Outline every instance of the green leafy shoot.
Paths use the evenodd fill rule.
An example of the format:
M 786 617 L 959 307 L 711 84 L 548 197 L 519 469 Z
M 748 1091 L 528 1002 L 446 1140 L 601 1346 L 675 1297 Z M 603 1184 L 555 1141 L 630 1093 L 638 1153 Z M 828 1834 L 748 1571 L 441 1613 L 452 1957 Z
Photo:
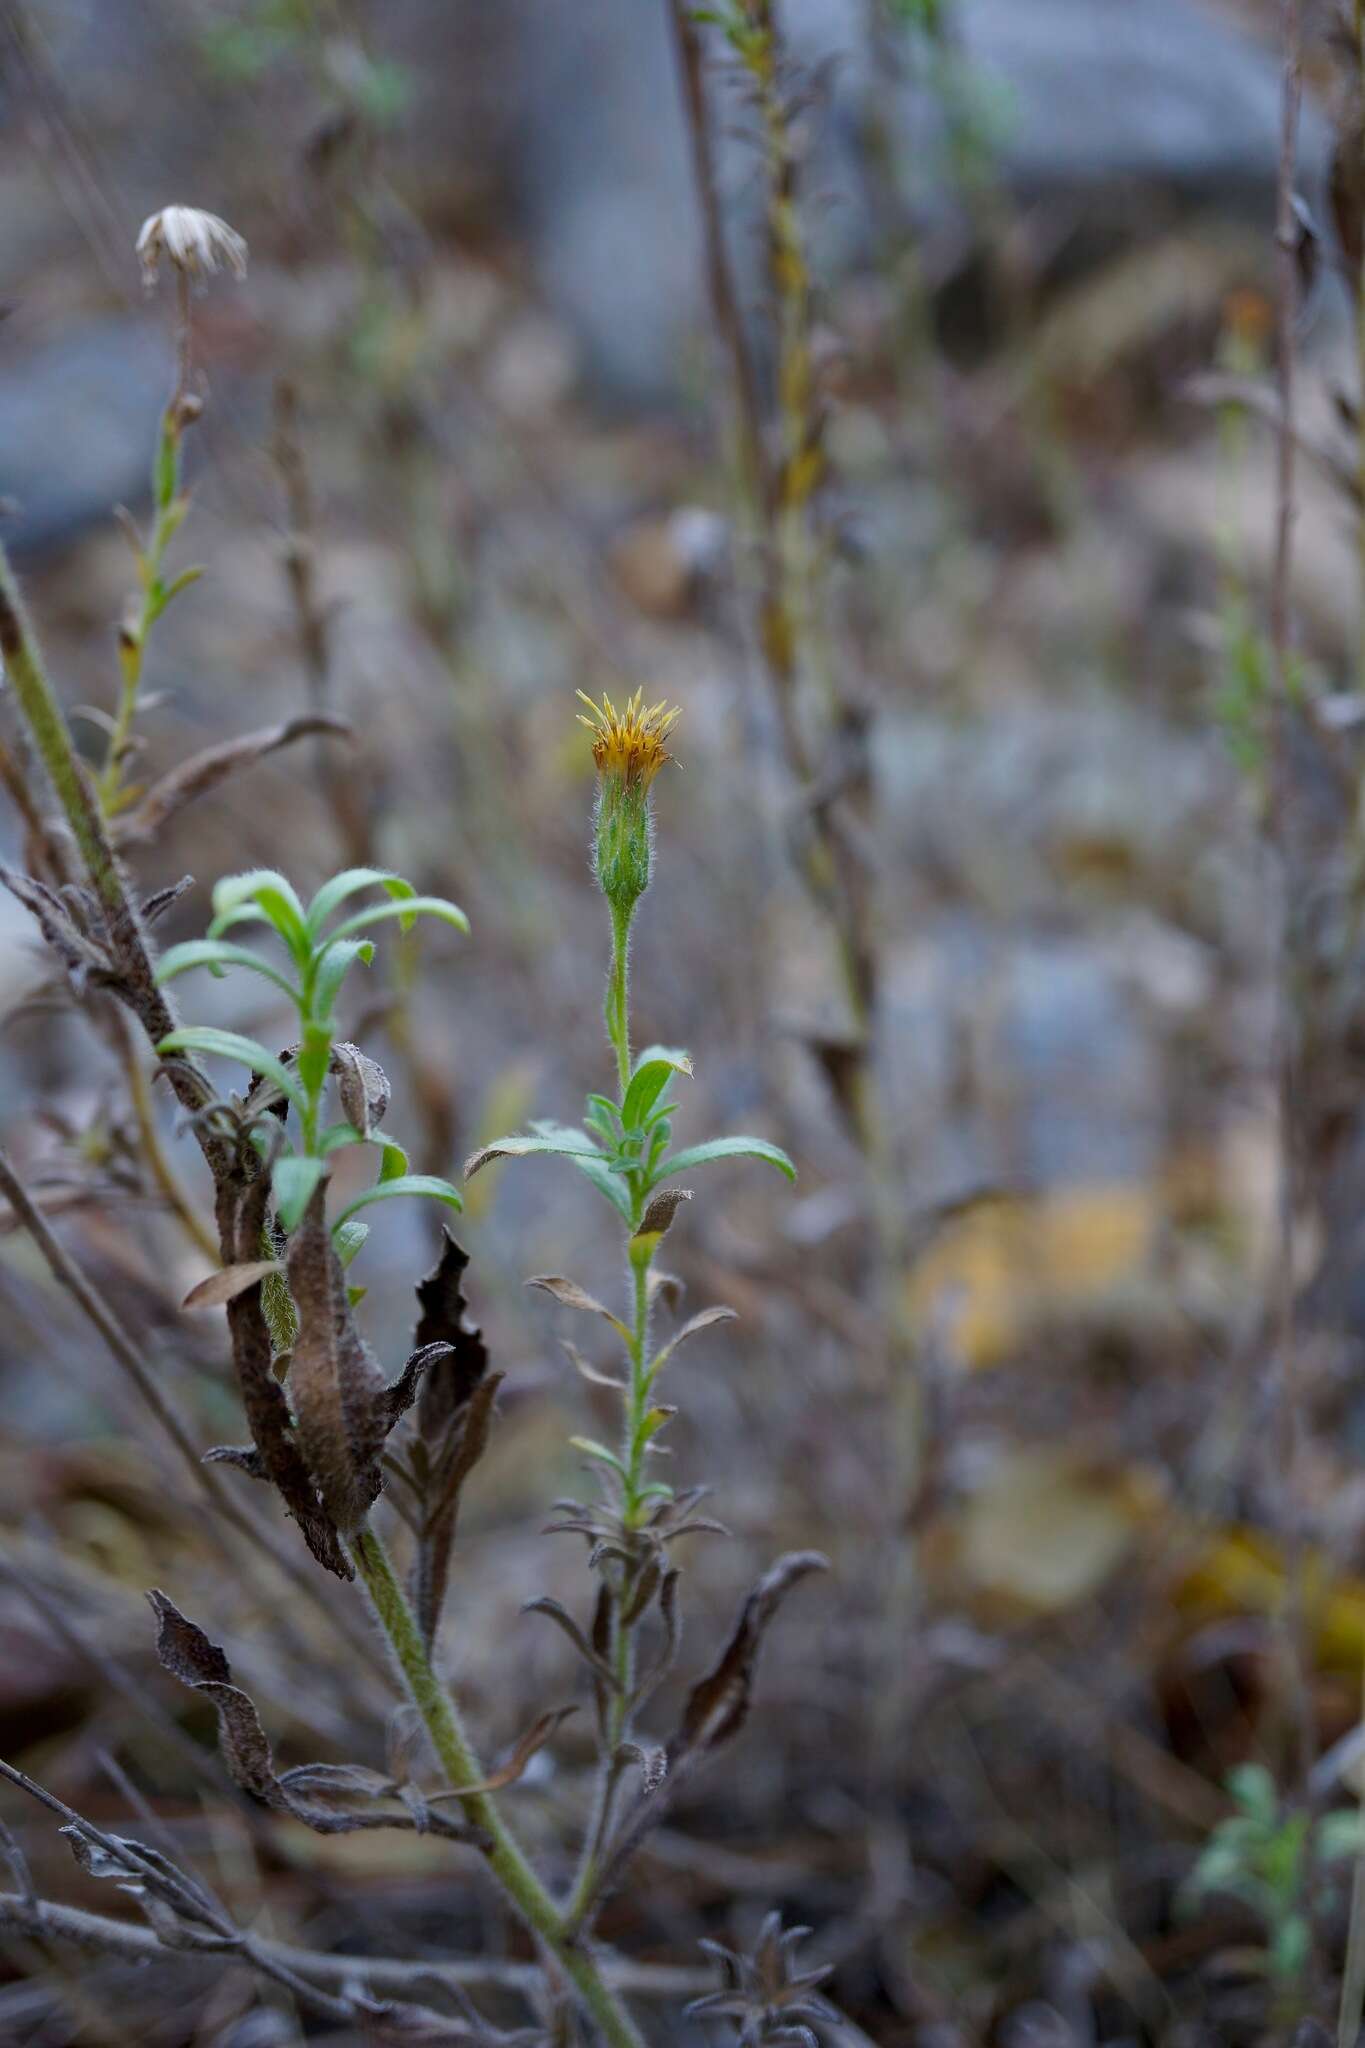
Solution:
M 1264 1959 L 1267 1976 L 1290 1986 L 1301 1979 L 1310 1959 L 1313 1920 L 1332 1905 L 1332 1871 L 1361 1853 L 1365 1816 L 1353 1808 L 1320 1814 L 1281 1801 L 1272 1776 L 1263 1765 L 1250 1763 L 1231 1771 L 1225 1781 L 1235 1812 L 1214 1827 L 1178 1898 L 1183 1913 L 1190 1914 L 1214 1894 L 1238 1899 L 1262 1920 L 1266 1933 Z
M 736 1135 L 713 1139 L 671 1152 L 673 1102 L 667 1098 L 670 1084 L 679 1077 L 692 1077 L 693 1068 L 687 1052 L 655 1045 L 636 1057 L 618 1101 L 598 1092 L 588 1096 L 582 1128 L 541 1121 L 533 1122 L 529 1133 L 509 1135 L 481 1148 L 465 1164 L 468 1178 L 496 1159 L 543 1155 L 567 1158 L 635 1230 L 639 1227 L 653 1191 L 665 1181 L 714 1161 L 749 1157 L 765 1162 L 794 1181 L 796 1168 L 784 1150 L 760 1138 Z
M 163 1057 L 182 1052 L 224 1057 L 244 1066 L 295 1114 L 296 1143 L 272 1124 L 253 1133 L 259 1150 L 270 1159 L 277 1220 L 286 1234 L 296 1228 L 328 1174 L 330 1155 L 353 1144 L 382 1146 L 380 1176 L 373 1186 L 352 1201 L 332 1225 L 338 1248 L 353 1258 L 366 1228 L 351 1221 L 357 1209 L 404 1195 L 432 1199 L 456 1209 L 462 1206 L 457 1189 L 439 1176 L 408 1174 L 405 1151 L 370 1127 L 383 1113 L 371 1100 L 365 1074 L 383 1077 L 350 1046 L 337 1051 L 336 1005 L 350 969 L 373 963 L 374 941 L 357 935 L 390 919 L 406 932 L 423 916 L 468 931 L 465 914 L 445 899 L 419 895 L 405 878 L 379 869 L 355 868 L 331 878 L 306 907 L 286 877 L 268 868 L 226 877 L 213 890 L 213 916 L 205 938 L 174 946 L 162 957 L 157 978 L 162 985 L 200 967 L 220 977 L 232 968 L 261 975 L 288 998 L 297 1016 L 297 1044 L 277 1054 L 254 1038 L 208 1026 L 186 1026 L 167 1035 L 158 1048 Z M 286 964 L 225 935 L 248 925 L 263 925 L 284 950 Z M 323 1107 L 330 1086 L 338 1098 L 344 1120 L 324 1124 Z M 385 901 L 353 910 L 355 898 L 381 891 Z

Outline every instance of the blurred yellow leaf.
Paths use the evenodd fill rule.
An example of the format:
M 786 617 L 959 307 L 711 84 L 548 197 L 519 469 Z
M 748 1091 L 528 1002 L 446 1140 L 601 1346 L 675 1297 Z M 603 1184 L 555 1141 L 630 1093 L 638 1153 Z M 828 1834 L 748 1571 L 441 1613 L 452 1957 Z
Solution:
M 1246 1527 L 1232 1527 L 1211 1535 L 1178 1581 L 1174 1594 L 1176 1605 L 1184 1614 L 1199 1616 L 1239 1614 L 1275 1615 L 1282 1607 L 1288 1590 L 1282 1547 L 1270 1533 Z M 1301 1594 L 1307 1631 L 1320 1667 L 1358 1674 L 1365 1657 L 1365 1580 L 1338 1573 L 1323 1552 L 1309 1548 L 1301 1558 Z
M 1142 1183 L 1124 1182 L 1055 1189 L 1033 1198 L 996 1197 L 978 1204 L 939 1233 L 914 1265 L 908 1280 L 909 1310 L 917 1326 L 935 1328 L 965 1364 L 976 1368 L 998 1364 L 1026 1338 L 1031 1328 L 1058 1312 L 1098 1305 L 1148 1272 L 1161 1213 L 1157 1191 Z
M 962 1507 L 955 1560 L 969 1592 L 988 1595 L 1031 1612 L 1057 1612 L 1094 1595 L 1127 1556 L 1139 1531 L 1157 1509 L 1162 1498 L 1154 1480 L 1141 1472 L 1109 1469 L 1066 1449 L 1028 1447 L 1007 1452 Z

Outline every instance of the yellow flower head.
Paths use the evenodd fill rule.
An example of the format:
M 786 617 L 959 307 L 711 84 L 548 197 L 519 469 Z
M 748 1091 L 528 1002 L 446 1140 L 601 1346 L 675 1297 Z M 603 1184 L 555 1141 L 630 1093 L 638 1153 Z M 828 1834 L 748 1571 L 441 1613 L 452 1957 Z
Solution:
M 579 721 L 592 735 L 594 760 L 600 776 L 616 778 L 628 787 L 646 791 L 657 773 L 672 757 L 663 743 L 681 714 L 679 707 L 668 708 L 664 700 L 645 709 L 642 690 L 637 689 L 620 714 L 604 692 L 600 706 L 580 690 L 577 694 L 592 716 L 579 715 Z

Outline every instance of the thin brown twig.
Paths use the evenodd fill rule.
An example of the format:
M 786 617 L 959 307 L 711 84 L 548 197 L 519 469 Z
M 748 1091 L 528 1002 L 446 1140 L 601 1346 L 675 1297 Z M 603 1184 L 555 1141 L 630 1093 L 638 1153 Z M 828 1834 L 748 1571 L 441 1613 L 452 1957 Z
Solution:
M 1274 1320 L 1278 1373 L 1276 1407 L 1286 1552 L 1285 1665 L 1292 1705 L 1292 1772 L 1298 1789 L 1306 1784 L 1313 1748 L 1312 1710 L 1306 1675 L 1298 1475 L 1301 1464 L 1302 1421 L 1294 1269 L 1294 1227 L 1298 1182 L 1299 1096 L 1293 1002 L 1295 947 L 1290 867 L 1288 719 L 1293 690 L 1290 607 L 1296 442 L 1293 410 L 1299 289 L 1294 193 L 1301 94 L 1302 52 L 1301 0 L 1284 0 L 1282 18 L 1282 123 L 1277 186 L 1276 229 L 1278 281 L 1277 422 L 1275 537 L 1269 618 L 1272 668 L 1267 803 L 1267 836 L 1274 895 L 1276 1017 L 1273 1053 L 1279 1129 L 1278 1237 L 1274 1285 Z
M 373 1659 L 373 1647 L 357 1618 L 335 1603 L 301 1561 L 275 1546 L 266 1530 L 251 1519 L 232 1496 L 215 1467 L 205 1464 L 188 1423 L 148 1368 L 136 1344 L 63 1247 L 4 1152 L 0 1148 L 0 1192 L 37 1247 L 54 1279 L 70 1293 L 193 1476 L 197 1486 L 224 1521 L 323 1610 L 331 1627 L 364 1656 L 367 1668 Z M 212 1519 L 208 1525 L 217 1541 L 226 1540 Z
M 500 1989 L 536 1996 L 543 1985 L 543 1972 L 538 1964 L 490 1959 L 408 1959 L 345 1954 L 321 1954 L 280 1942 L 258 1940 L 254 1952 L 285 1965 L 300 1978 L 321 1986 L 366 1983 L 377 1991 L 399 1992 L 419 1988 L 424 1982 L 466 1989 Z M 0 1926 L 72 1943 L 129 1960 L 143 1962 L 169 1954 L 150 1927 L 47 1901 L 27 1902 L 20 1893 L 0 1892 Z M 623 1959 L 602 1957 L 602 1972 L 614 1988 L 630 1995 L 671 2001 L 695 1996 L 714 1987 L 712 1971 L 691 1965 L 636 1964 Z M 241 1959 L 233 1953 L 199 1954 L 197 1959 L 212 1966 Z

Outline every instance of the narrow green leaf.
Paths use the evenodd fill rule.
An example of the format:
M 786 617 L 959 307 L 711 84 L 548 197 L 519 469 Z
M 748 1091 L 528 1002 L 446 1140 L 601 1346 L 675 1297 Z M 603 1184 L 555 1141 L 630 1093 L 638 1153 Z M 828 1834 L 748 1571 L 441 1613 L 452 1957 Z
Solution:
M 360 1131 L 347 1122 L 338 1122 L 324 1130 L 318 1142 L 318 1148 L 321 1155 L 327 1157 L 334 1151 L 357 1144 L 368 1142 Z
M 383 1143 L 379 1180 L 381 1184 L 408 1177 L 409 1162 L 407 1153 L 402 1146 L 395 1141 L 388 1140 Z
M 579 1154 L 568 1154 L 571 1162 L 613 1206 L 628 1225 L 633 1225 L 634 1217 L 629 1189 L 619 1173 L 604 1160 Z
M 306 922 L 311 937 L 317 941 L 325 924 L 342 902 L 354 894 L 373 887 L 382 887 L 391 898 L 415 898 L 416 892 L 411 884 L 394 872 L 367 867 L 358 867 L 340 872 L 322 885 L 309 904 L 306 914 Z
M 331 1060 L 332 1032 L 326 1025 L 310 1020 L 304 1026 L 303 1038 L 296 1056 L 299 1079 L 308 1097 L 316 1101 L 326 1078 Z
M 296 1075 L 279 1058 L 258 1042 L 244 1035 L 211 1027 L 184 1027 L 172 1032 L 159 1043 L 156 1051 L 163 1056 L 178 1051 L 188 1051 L 228 1058 L 271 1080 L 301 1113 L 305 1110 L 305 1100 Z
M 194 565 L 183 570 L 167 585 L 156 585 L 149 591 L 146 612 L 146 623 L 149 627 L 161 616 L 174 598 L 201 578 L 205 572 L 203 565 Z
M 530 1134 L 507 1136 L 482 1147 L 467 1159 L 464 1166 L 464 1176 L 467 1180 L 493 1160 L 538 1155 L 550 1155 L 601 1161 L 605 1165 L 604 1155 L 585 1132 L 565 1126 L 542 1125 Z
M 352 1220 L 339 1222 L 333 1228 L 332 1234 L 334 1245 L 343 1268 L 348 1268 L 369 1235 L 369 1226 L 362 1222 Z M 364 1288 L 355 1291 L 363 1295 Z
M 155 977 L 158 984 L 165 984 L 185 972 L 201 966 L 218 971 L 234 965 L 263 975 L 288 995 L 297 1006 L 301 1000 L 300 993 L 289 979 L 266 959 L 249 948 L 213 938 L 183 942 L 170 948 L 162 957 Z
M 276 1160 L 272 1174 L 272 1185 L 278 1219 L 285 1232 L 292 1232 L 301 1220 L 325 1171 L 322 1159 L 297 1155 L 285 1155 Z
M 323 1019 L 329 1018 L 345 977 L 352 965 L 359 963 L 369 966 L 374 956 L 374 947 L 371 941 L 344 940 L 329 948 L 319 965 L 314 985 L 314 1005 L 316 1014 Z
M 607 1465 L 625 1477 L 625 1468 L 620 1458 L 613 1452 L 597 1440 L 576 1435 L 570 1437 L 569 1441 L 572 1446 L 597 1461 Z
M 292 886 L 282 874 L 272 870 L 256 870 L 221 879 L 213 891 L 214 916 L 208 930 L 208 937 L 215 938 L 229 925 L 240 923 L 254 914 L 275 928 L 300 964 L 307 959 L 311 950 L 302 905 Z
M 359 1210 L 377 1202 L 407 1196 L 432 1198 L 458 1210 L 463 1208 L 462 1197 L 448 1181 L 436 1176 L 419 1174 L 378 1181 L 352 1201 L 337 1220 L 337 1227 L 351 1218 Z
M 325 942 L 325 951 L 341 940 L 382 921 L 398 918 L 406 930 L 419 915 L 432 916 L 466 933 L 470 930 L 468 919 L 457 906 L 441 898 L 413 896 L 358 912 L 338 925 Z
M 778 1147 L 758 1138 L 743 1136 L 730 1136 L 710 1140 L 684 1149 L 664 1160 L 661 1170 L 654 1176 L 655 1180 L 670 1178 L 700 1165 L 729 1158 L 750 1157 L 762 1160 L 774 1166 L 791 1180 L 796 1179 L 796 1168 L 786 1153 Z
M 636 1060 L 621 1108 L 621 1121 L 626 1130 L 640 1130 L 654 1104 L 674 1074 L 692 1075 L 691 1057 L 684 1051 L 656 1045 L 646 1049 Z

